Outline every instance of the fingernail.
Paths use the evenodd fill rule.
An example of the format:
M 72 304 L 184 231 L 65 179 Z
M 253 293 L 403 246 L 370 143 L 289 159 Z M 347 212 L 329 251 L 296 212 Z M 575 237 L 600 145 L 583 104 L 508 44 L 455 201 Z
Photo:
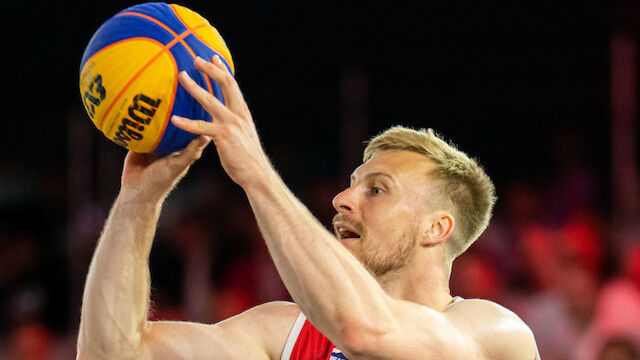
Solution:
M 190 79 L 190 77 L 188 73 L 184 70 L 180 72 L 180 74 L 181 76 L 186 78 L 189 79 Z
M 178 116 L 174 115 L 172 117 L 172 121 L 175 123 L 180 123 L 184 122 L 184 119 Z
M 198 61 L 199 60 L 200 61 L 204 61 L 200 56 L 196 56 L 195 60 Z
M 218 64 L 222 64 L 222 61 L 219 55 L 214 55 L 214 61 Z

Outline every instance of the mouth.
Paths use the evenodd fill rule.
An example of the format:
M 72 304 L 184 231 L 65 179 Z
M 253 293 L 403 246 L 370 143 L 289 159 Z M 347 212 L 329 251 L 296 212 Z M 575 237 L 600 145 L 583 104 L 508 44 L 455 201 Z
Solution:
M 354 243 L 362 241 L 366 234 L 363 224 L 357 220 L 346 214 L 341 214 L 339 213 L 334 216 L 332 223 L 336 238 L 345 246 L 349 246 Z
M 337 229 L 339 236 L 339 238 L 342 239 L 355 238 L 359 239 L 361 237 L 360 234 L 358 234 L 354 232 L 344 228 L 339 228 Z
M 336 222 L 335 224 L 334 222 L 334 231 L 336 235 L 339 240 L 350 239 L 359 239 L 361 238 L 361 234 L 359 233 L 347 224 L 345 224 L 340 222 Z

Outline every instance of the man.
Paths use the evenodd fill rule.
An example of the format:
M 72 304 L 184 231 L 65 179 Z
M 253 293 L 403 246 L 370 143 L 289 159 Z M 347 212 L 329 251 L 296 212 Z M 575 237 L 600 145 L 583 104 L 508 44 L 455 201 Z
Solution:
M 181 72 L 179 81 L 214 117 L 211 123 L 174 117 L 171 121 L 178 127 L 201 136 L 182 151 L 159 159 L 129 152 L 125 160 L 120 192 L 107 221 L 89 270 L 84 294 L 78 346 L 78 359 L 509 359 L 538 359 L 534 338 L 529 328 L 513 313 L 490 301 L 452 298 L 448 285 L 451 263 L 486 227 L 494 201 L 493 184 L 474 161 L 428 132 L 394 128 L 371 141 L 365 152 L 365 162 L 352 173 L 351 186 L 332 200 L 338 213 L 334 220 L 335 236 L 328 232 L 290 192 L 271 165 L 262 148 L 249 111 L 236 82 L 216 56 L 209 62 L 196 58 L 195 66 L 220 85 L 226 104 L 222 104 Z M 149 272 L 147 263 L 162 202 L 211 139 L 215 144 L 221 163 L 230 178 L 244 189 L 274 262 L 295 303 L 277 302 L 263 304 L 215 325 L 180 322 L 148 322 Z

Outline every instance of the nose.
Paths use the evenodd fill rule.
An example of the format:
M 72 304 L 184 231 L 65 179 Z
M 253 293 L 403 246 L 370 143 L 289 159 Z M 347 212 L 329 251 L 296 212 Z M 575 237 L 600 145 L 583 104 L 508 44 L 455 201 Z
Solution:
M 355 201 L 353 198 L 353 193 L 351 188 L 347 188 L 335 196 L 332 201 L 332 204 L 336 211 L 340 213 L 351 213 L 354 209 Z

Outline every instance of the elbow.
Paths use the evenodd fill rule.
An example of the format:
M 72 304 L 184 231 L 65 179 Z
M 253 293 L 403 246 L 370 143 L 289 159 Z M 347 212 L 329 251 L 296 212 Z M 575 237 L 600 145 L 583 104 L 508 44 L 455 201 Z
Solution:
M 113 339 L 108 340 L 93 338 L 81 332 L 78 338 L 76 360 L 100 360 L 139 359 L 142 352 L 142 345 L 140 341 L 134 342 L 125 340 L 123 341 L 113 341 Z M 137 346 L 132 345 L 137 343 Z
M 140 358 L 140 352 L 122 352 L 110 350 L 106 351 L 99 350 L 95 348 L 91 348 L 87 346 L 78 345 L 77 349 L 76 360 L 134 360 Z

